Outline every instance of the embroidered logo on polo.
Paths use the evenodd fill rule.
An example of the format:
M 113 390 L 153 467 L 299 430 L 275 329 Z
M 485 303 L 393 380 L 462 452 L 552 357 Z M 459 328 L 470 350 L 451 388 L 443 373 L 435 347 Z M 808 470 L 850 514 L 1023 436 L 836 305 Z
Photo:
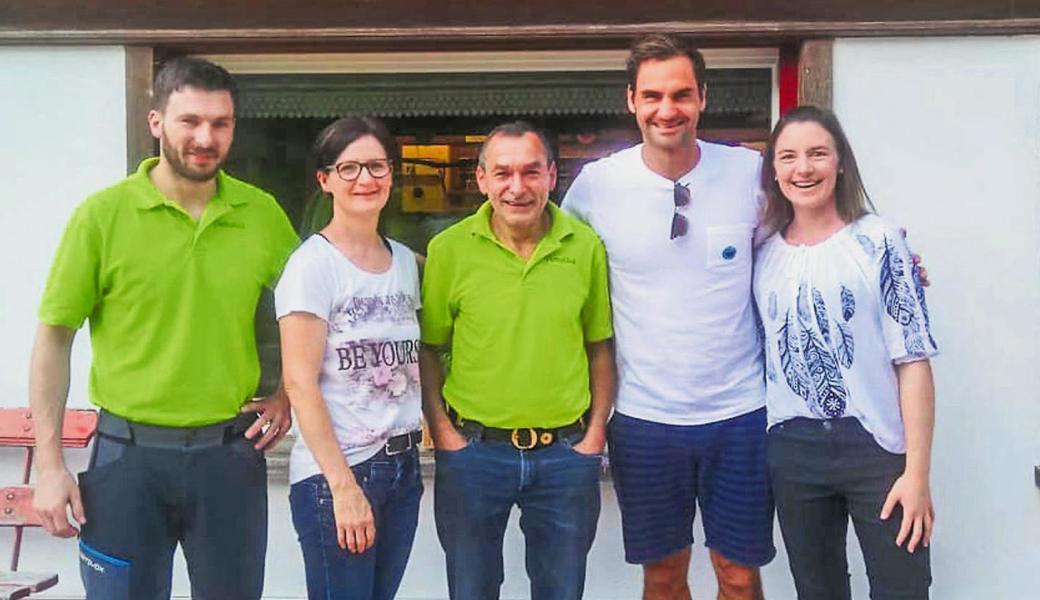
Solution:
M 737 253 L 736 247 L 729 245 L 724 248 L 721 253 L 722 258 L 728 261 L 732 260 L 736 257 Z
M 572 257 L 555 255 L 556 254 L 547 256 L 543 259 L 547 262 L 555 262 L 571 264 L 576 264 L 576 260 Z

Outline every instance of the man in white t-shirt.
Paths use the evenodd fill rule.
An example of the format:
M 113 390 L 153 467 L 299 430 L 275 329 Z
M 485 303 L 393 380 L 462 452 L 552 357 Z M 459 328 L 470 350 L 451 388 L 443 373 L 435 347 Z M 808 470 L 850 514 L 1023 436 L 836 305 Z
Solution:
M 750 600 L 762 598 L 758 568 L 773 559 L 773 509 L 765 461 L 765 403 L 762 355 L 751 296 L 752 244 L 760 210 L 758 153 L 697 140 L 697 122 L 706 104 L 705 65 L 700 53 L 677 38 L 653 34 L 635 42 L 628 60 L 628 105 L 642 131 L 643 143 L 587 165 L 569 188 L 562 207 L 591 225 L 605 242 L 608 259 L 619 377 L 616 411 L 609 430 L 610 455 L 622 516 L 626 560 L 644 566 L 644 600 L 690 598 L 687 582 L 695 507 L 700 504 L 706 539 L 719 586 L 719 599 Z

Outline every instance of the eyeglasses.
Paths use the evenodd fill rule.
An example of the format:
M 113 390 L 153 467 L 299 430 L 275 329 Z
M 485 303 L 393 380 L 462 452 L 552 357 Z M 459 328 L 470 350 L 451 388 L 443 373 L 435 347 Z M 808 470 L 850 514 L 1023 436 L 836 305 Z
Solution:
M 691 192 L 687 186 L 676 182 L 673 191 L 674 210 L 671 224 L 670 237 L 671 241 L 688 233 L 688 220 L 684 215 L 678 212 L 680 208 L 688 205 L 691 200 Z
M 345 161 L 332 166 L 326 167 L 326 171 L 335 171 L 342 180 L 349 182 L 353 182 L 359 178 L 363 169 L 367 169 L 371 177 L 378 179 L 385 177 L 391 172 L 391 162 L 387 159 L 376 159 L 364 162 L 350 161 Z

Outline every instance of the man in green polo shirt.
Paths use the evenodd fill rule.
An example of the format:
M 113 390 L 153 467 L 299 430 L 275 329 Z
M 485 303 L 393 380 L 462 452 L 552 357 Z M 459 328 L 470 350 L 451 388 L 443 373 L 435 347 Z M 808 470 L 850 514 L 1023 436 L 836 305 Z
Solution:
M 220 171 L 233 140 L 236 88 L 227 71 L 197 59 L 176 59 L 165 64 L 154 81 L 155 106 L 148 116 L 151 133 L 160 140 L 160 157 L 144 161 L 134 175 L 89 197 L 73 214 L 56 255 L 39 310 L 40 323 L 33 351 L 30 390 L 38 446 L 36 506 L 48 531 L 64 538 L 78 533 L 67 513 L 80 525 L 80 569 L 88 600 L 167 599 L 170 595 L 173 553 L 178 543 L 183 547 L 195 599 L 256 600 L 261 595 L 266 544 L 266 471 L 262 450 L 274 444 L 292 424 L 285 392 L 250 403 L 259 377 L 253 319 L 262 288 L 272 286 L 298 237 L 273 197 Z M 89 387 L 91 401 L 102 409 L 90 466 L 76 482 L 66 468 L 60 445 L 62 416 L 68 390 L 70 349 L 76 330 L 89 319 L 93 358 Z
M 604 247 L 593 231 L 547 201 L 556 179 L 556 168 L 546 138 L 527 123 L 501 125 L 490 133 L 481 150 L 476 182 L 489 199 L 474 215 L 449 228 L 431 241 L 424 273 L 421 363 L 425 413 L 436 448 L 435 515 L 439 538 L 446 554 L 449 589 L 452 600 L 497 599 L 503 578 L 502 541 L 510 510 L 518 505 L 527 548 L 527 568 L 533 600 L 577 600 L 583 593 L 587 554 L 593 541 L 600 506 L 599 475 L 606 425 L 616 385 Z M 451 357 L 446 376 L 439 358 L 446 353 Z

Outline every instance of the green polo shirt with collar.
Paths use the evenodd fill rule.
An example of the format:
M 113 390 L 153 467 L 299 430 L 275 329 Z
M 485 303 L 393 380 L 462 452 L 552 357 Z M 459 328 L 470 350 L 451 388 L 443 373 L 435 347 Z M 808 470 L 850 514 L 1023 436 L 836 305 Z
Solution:
M 89 197 L 75 212 L 66 229 L 53 264 L 38 313 L 41 323 L 77 329 L 89 319 L 93 359 L 89 384 L 91 402 L 132 421 L 165 426 L 200 426 L 232 418 L 255 391 L 260 376 L 253 322 L 261 288 L 273 286 L 287 257 L 298 244 L 298 237 L 282 209 L 271 195 L 220 172 L 217 178 L 217 192 L 198 221 L 160 193 L 148 177 L 158 158 L 146 159 L 130 177 Z
M 558 427 L 575 422 L 590 406 L 589 372 L 585 344 L 610 339 L 612 331 L 605 250 L 593 230 L 549 203 L 552 225 L 526 263 L 495 237 L 490 225 L 491 203 L 486 201 L 476 213 L 442 232 L 430 242 L 423 280 L 422 342 L 435 346 L 450 345 L 451 360 L 443 389 L 444 400 L 464 418 L 497 428 Z

